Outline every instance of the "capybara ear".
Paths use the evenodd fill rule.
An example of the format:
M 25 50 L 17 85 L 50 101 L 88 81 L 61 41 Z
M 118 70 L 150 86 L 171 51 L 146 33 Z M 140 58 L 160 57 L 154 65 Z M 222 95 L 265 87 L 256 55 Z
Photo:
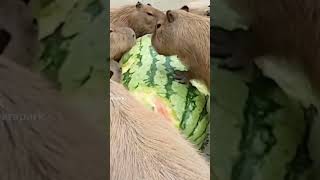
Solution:
M 181 10 L 185 10 L 185 11 L 189 12 L 189 7 L 187 5 L 183 5 L 185 6 L 181 7 Z
M 138 1 L 136 5 L 136 8 L 141 8 L 142 7 L 142 3 Z
M 166 16 L 169 23 L 173 22 L 174 21 L 174 17 L 172 12 L 173 11 L 169 10 L 166 12 Z
M 153 6 L 149 3 L 147 5 L 149 6 Z
M 0 29 L 0 53 L 1 55 L 9 43 L 11 39 L 11 34 L 5 30 L 4 29 Z

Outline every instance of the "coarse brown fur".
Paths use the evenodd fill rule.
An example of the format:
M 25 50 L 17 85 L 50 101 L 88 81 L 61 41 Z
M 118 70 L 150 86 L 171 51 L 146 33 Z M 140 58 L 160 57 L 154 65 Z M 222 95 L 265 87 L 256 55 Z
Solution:
M 165 18 L 158 22 L 158 27 L 152 37 L 152 43 L 158 53 L 165 55 L 177 55 L 185 65 L 189 68 L 188 73 L 189 79 L 199 79 L 204 81 L 206 85 L 210 88 L 210 19 L 205 17 L 186 12 L 183 10 L 173 10 L 167 11 L 167 15 Z M 172 22 L 169 20 L 172 19 Z
M 107 176 L 106 167 L 107 167 L 106 156 L 107 151 L 105 134 L 103 126 L 104 122 L 102 118 L 100 124 L 92 122 L 90 118 L 86 118 L 78 111 L 68 106 L 64 100 L 53 88 L 49 83 L 38 75 L 22 67 L 11 60 L 0 56 L 0 145 L 0 159 L 1 163 L 0 168 L 0 179 L 24 180 L 86 180 L 90 179 L 101 180 L 106 180 Z
M 133 47 L 133 46 L 136 42 L 136 38 L 135 33 L 131 28 L 125 27 L 118 27 L 111 25 L 110 30 L 110 58 L 116 61 L 119 61 L 123 55 L 124 54 Z
M 121 68 L 118 62 L 125 53 L 131 49 L 136 42 L 136 37 L 134 32 L 131 28 L 125 27 L 117 27 L 113 25 L 111 25 L 110 30 L 110 59 L 110 73 L 113 72 L 110 75 L 111 79 L 116 80 L 114 81 L 120 82 L 121 78 Z
M 284 57 L 289 61 L 298 61 L 304 66 L 307 74 L 309 74 L 312 81 L 320 90 L 320 7 L 320 1 L 316 0 L 301 1 L 293 0 L 270 0 L 266 1 L 260 0 L 228 0 L 229 5 L 234 8 L 237 12 L 245 18 L 253 33 L 254 44 L 252 46 L 253 48 L 251 52 L 255 52 L 255 56 L 271 55 L 280 57 Z
M 163 17 L 165 14 L 159 10 L 155 8 L 150 5 L 145 5 L 138 2 L 136 5 L 123 6 L 123 7 L 115 9 L 111 9 L 110 16 L 110 20 L 111 24 L 112 24 L 119 27 L 128 27 L 132 29 L 133 29 L 136 34 L 137 37 L 140 37 L 146 34 L 149 34 L 153 32 L 155 28 L 156 24 L 158 18 Z
M 210 4 L 209 6 L 197 7 L 193 7 L 189 5 L 185 5 L 180 8 L 180 9 L 184 10 L 190 13 L 196 14 L 202 16 L 210 18 Z
M 208 163 L 187 140 L 183 138 L 178 130 L 166 119 L 150 110 L 147 109 L 130 95 L 128 91 L 120 84 L 110 81 L 110 114 L 111 118 L 110 129 L 110 168 L 111 180 L 201 180 L 210 180 L 210 169 Z

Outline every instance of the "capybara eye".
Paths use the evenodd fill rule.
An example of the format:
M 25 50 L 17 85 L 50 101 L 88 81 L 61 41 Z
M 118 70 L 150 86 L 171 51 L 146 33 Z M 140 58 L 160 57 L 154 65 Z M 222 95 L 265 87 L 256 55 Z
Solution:
M 161 27 L 161 24 L 157 24 L 157 29 Z
M 153 14 L 149 12 L 146 13 L 150 16 L 153 16 Z

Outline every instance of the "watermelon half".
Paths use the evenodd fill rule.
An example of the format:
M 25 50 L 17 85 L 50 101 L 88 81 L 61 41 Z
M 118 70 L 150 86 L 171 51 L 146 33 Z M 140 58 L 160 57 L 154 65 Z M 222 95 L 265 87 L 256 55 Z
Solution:
M 151 44 L 151 35 L 146 35 L 139 38 L 135 46 L 121 58 L 122 70 L 122 84 L 141 102 L 147 107 L 161 114 L 174 124 L 186 137 L 200 149 L 206 144 L 209 131 L 209 113 L 207 107 L 209 96 L 203 88 L 203 84 L 199 83 L 194 83 L 198 88 L 192 85 L 185 85 L 174 80 L 173 73 L 176 70 L 187 70 L 176 56 L 162 56 L 157 53 Z

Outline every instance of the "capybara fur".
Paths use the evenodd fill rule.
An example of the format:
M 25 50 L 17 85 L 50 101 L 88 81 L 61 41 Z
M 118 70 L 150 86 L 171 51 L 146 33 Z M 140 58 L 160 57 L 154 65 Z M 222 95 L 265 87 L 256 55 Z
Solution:
M 118 62 L 125 53 L 131 49 L 136 42 L 136 37 L 135 33 L 131 28 L 125 27 L 118 27 L 111 25 L 110 30 L 110 77 L 115 81 L 120 82 L 121 78 L 121 68 Z
M 116 61 L 119 61 L 123 55 L 124 54 L 132 48 L 136 42 L 136 37 L 135 33 L 131 28 L 125 27 L 118 27 L 111 25 L 110 30 L 110 58 Z
M 181 7 L 181 9 L 191 13 L 207 17 L 210 17 L 210 1 L 206 1 L 202 0 L 203 1 L 199 0 L 201 1 L 197 0 L 199 1 L 193 1 Z
M 0 56 L 0 145 L 1 143 L 0 158 L 1 163 L 0 170 L 0 179 L 7 180 L 74 180 L 86 180 L 90 179 L 103 180 L 107 180 L 107 150 L 105 134 L 102 127 L 105 122 L 101 118 L 101 123 L 93 122 L 83 114 L 67 104 L 48 82 L 38 75 L 22 67 L 13 61 Z
M 248 24 L 252 32 L 254 42 L 252 44 L 251 53 L 254 53 L 255 57 L 267 55 L 283 57 L 288 61 L 297 61 L 302 65 L 316 87 L 320 90 L 320 26 L 320 1 L 316 0 L 301 1 L 277 0 L 269 0 L 265 1 L 261 0 L 227 0 L 228 4 L 242 16 Z
M 155 48 L 158 53 L 166 56 L 173 55 L 177 55 L 181 60 L 189 69 L 184 75 L 189 79 L 198 79 L 204 81 L 208 88 L 210 88 L 210 19 L 205 17 L 189 13 L 183 10 L 170 10 L 166 12 L 166 16 L 162 20 L 158 21 L 157 28 L 152 37 L 152 44 Z
M 111 80 L 110 83 L 110 113 L 111 117 L 110 128 L 110 168 L 111 180 L 134 180 L 138 179 L 153 180 L 210 180 L 210 171 L 209 164 L 199 153 L 180 133 L 171 123 L 162 116 L 146 108 L 135 99 L 122 85 Z
M 129 5 L 114 9 L 111 9 L 110 16 L 111 21 L 110 19 L 111 24 L 112 24 L 119 27 L 128 27 L 132 29 L 133 29 L 136 34 L 137 37 L 140 37 L 146 34 L 151 34 L 154 30 L 156 26 L 157 19 L 162 17 L 166 15 L 165 14 L 159 10 L 153 7 L 149 4 L 146 5 L 139 2 L 135 5 Z

